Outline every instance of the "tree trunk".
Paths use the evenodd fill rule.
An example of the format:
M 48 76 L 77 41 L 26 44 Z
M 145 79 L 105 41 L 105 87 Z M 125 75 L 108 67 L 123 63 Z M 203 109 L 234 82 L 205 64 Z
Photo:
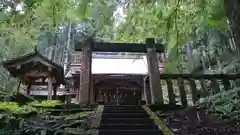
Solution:
M 239 55 L 240 43 L 240 4 L 239 0 L 224 0 L 224 4 L 226 12 L 227 18 L 228 16 L 229 23 L 233 36 L 234 41 L 236 46 L 237 52 Z
M 68 58 L 69 60 L 68 56 L 70 47 L 71 35 L 71 30 L 72 24 L 71 26 L 71 21 L 69 21 L 68 28 L 69 28 L 68 31 L 68 36 L 67 45 L 65 49 L 65 53 L 64 64 L 64 74 L 65 74 L 67 69 L 68 63 Z
M 50 49 L 48 53 L 49 53 L 48 56 L 50 60 L 54 61 L 55 53 L 57 43 L 57 39 L 56 24 L 56 20 L 55 16 L 56 18 L 55 11 L 56 13 L 55 9 L 56 11 L 55 6 L 54 4 L 52 8 L 52 14 L 53 18 L 52 22 L 53 20 L 52 24 L 52 28 L 53 26 L 54 31 L 51 35 L 52 39 L 51 42 L 53 43 L 50 44 L 50 48 L 48 49 Z

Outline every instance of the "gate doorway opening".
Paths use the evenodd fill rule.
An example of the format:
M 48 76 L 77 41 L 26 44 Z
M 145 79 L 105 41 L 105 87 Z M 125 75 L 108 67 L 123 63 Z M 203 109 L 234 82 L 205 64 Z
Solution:
M 139 90 L 120 89 L 110 89 L 106 90 L 107 89 L 103 90 L 102 89 L 101 93 L 100 93 L 103 98 L 102 100 L 102 102 L 103 100 L 106 105 L 137 105 L 141 99 L 141 91 Z

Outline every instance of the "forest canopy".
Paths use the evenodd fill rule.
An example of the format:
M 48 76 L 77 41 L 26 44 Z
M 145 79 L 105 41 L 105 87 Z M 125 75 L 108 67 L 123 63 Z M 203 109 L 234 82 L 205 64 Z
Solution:
M 224 8 L 224 2 L 221 0 L 99 0 L 83 0 L 79 1 L 69 0 L 19 0 L 15 1 L 11 0 L 2 0 L 0 4 L 0 32 L 0 43 L 2 47 L 0 51 L 1 61 L 30 52 L 37 46 L 39 50 L 47 55 L 52 55 L 54 61 L 61 64 L 66 56 L 66 49 L 68 54 L 73 50 L 75 40 L 81 40 L 92 36 L 98 40 L 121 42 L 144 42 L 145 38 L 152 37 L 157 38 L 157 42 L 163 43 L 166 47 L 167 59 L 164 70 L 171 73 L 178 72 L 191 72 L 199 65 L 201 57 L 204 53 L 202 47 L 213 52 L 218 49 L 229 44 L 229 37 L 231 37 Z M 17 82 L 8 75 L 6 71 L 1 66 L 0 89 L 10 91 L 14 89 L 12 84 Z M 184 61 L 181 54 L 183 48 L 191 48 L 191 53 L 184 53 L 185 58 L 194 55 L 193 61 Z M 53 53 L 49 54 L 50 49 L 54 49 Z M 210 61 L 210 59 L 204 57 L 205 61 Z

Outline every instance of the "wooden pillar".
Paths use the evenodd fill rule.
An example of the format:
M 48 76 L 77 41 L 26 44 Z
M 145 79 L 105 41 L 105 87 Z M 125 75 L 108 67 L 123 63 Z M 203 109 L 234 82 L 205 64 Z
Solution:
M 144 84 L 144 94 L 146 102 L 146 104 L 151 104 L 151 100 L 152 102 L 151 97 L 151 92 L 148 85 L 146 81 L 148 77 L 149 76 L 147 76 L 143 78 Z
M 146 78 L 148 77 L 144 77 L 143 80 L 143 89 L 142 96 L 142 100 L 143 100 L 147 101 L 145 102 L 148 103 L 147 98 L 147 94 L 146 89 L 147 91 L 146 86 Z
M 52 99 L 57 100 L 57 89 L 58 87 L 55 83 L 53 91 L 54 98 Z
M 104 101 L 103 92 L 103 90 L 100 90 L 99 93 L 99 101 Z
M 155 103 L 156 101 L 161 104 L 163 104 L 162 87 L 161 89 L 160 75 L 158 67 L 158 63 L 156 50 L 155 45 L 155 40 L 151 38 L 150 38 L 146 40 L 147 48 L 147 59 L 148 67 L 149 81 L 152 97 L 152 103 Z
M 30 95 L 30 89 L 32 85 L 30 82 L 27 87 L 27 95 Z
M 98 89 L 96 88 L 94 88 L 94 102 L 97 103 L 98 101 L 97 102 L 98 98 L 97 100 L 98 96 Z
M 70 94 L 70 89 L 68 87 L 66 90 L 66 95 L 65 93 L 66 99 L 66 103 L 69 104 L 71 103 L 72 97 L 71 92 Z
M 79 95 L 80 91 L 79 87 L 80 89 L 80 83 L 82 82 L 79 81 L 80 77 L 76 79 L 74 79 L 74 83 L 76 84 L 74 84 L 76 96 L 75 97 L 75 102 L 78 103 L 80 102 L 80 98 L 79 100 L 80 96 L 79 98 L 80 93 Z M 78 84 L 79 84 L 79 85 L 78 86 Z
M 148 77 L 147 75 L 144 79 L 144 89 L 146 96 L 146 104 L 152 104 L 152 95 L 149 84 L 147 81 Z
M 17 88 L 16 92 L 17 90 L 17 94 L 19 92 L 22 81 L 21 80 L 17 80 L 19 81 Z
M 52 69 L 50 66 L 48 69 L 49 73 L 48 80 L 48 98 L 46 99 L 51 100 L 52 100 L 52 88 L 53 90 L 52 85 L 52 78 L 51 73 Z
M 141 92 L 141 100 L 145 100 L 146 102 L 146 96 L 145 91 L 142 87 Z
M 82 51 L 81 63 L 82 69 L 81 67 L 80 78 L 80 85 L 78 99 L 79 99 L 79 103 L 86 104 L 90 103 L 90 99 L 91 79 L 92 81 L 91 74 L 91 64 L 92 48 L 92 44 L 91 40 L 87 40 L 84 44 Z
M 93 83 L 94 85 L 93 79 L 91 82 L 90 95 L 90 103 L 94 103 L 94 88 Z

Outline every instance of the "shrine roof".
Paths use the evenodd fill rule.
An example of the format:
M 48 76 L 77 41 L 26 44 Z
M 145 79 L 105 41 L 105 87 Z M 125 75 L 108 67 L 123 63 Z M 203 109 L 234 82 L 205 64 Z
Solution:
M 19 77 L 21 80 L 20 76 L 25 75 L 30 72 L 33 71 L 38 70 L 38 72 L 48 72 L 48 68 L 51 67 L 52 69 L 51 74 L 56 77 L 56 81 L 61 82 L 59 81 L 63 82 L 64 77 L 63 72 L 63 68 L 59 65 L 50 60 L 38 52 L 36 50 L 35 52 L 29 53 L 25 55 L 18 57 L 2 62 L 3 66 L 8 70 L 13 77 Z M 42 77 L 41 75 L 36 73 L 36 76 Z

